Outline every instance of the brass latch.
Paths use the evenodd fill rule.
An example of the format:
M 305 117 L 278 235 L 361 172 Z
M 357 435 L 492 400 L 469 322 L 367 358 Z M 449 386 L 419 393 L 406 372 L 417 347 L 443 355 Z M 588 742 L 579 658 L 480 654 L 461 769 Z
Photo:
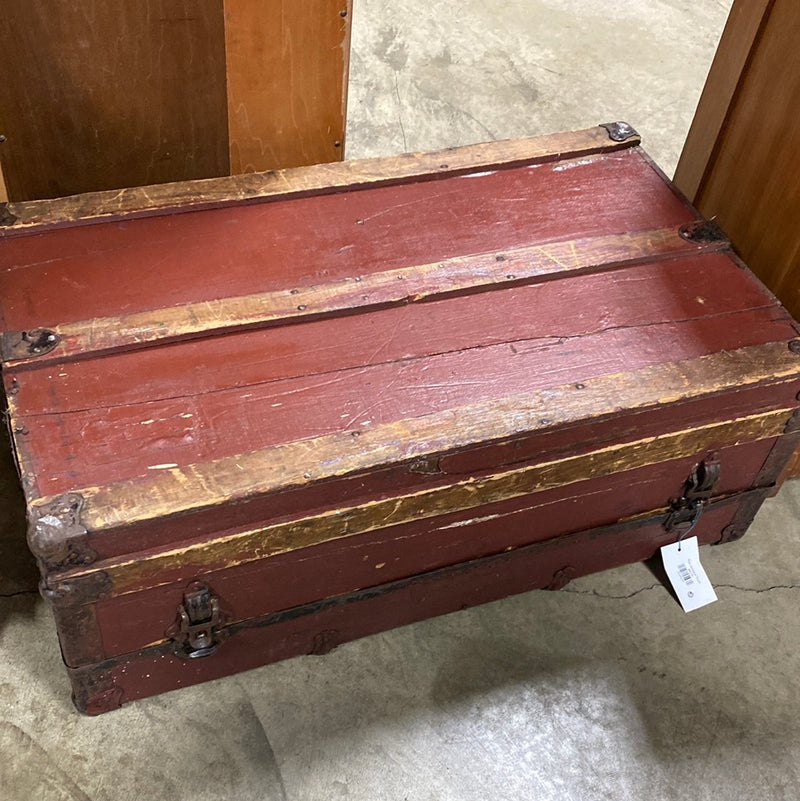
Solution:
M 184 591 L 183 602 L 177 609 L 177 620 L 166 632 L 167 636 L 174 640 L 175 652 L 179 657 L 192 659 L 209 656 L 215 652 L 227 634 L 223 629 L 224 622 L 220 609 L 219 600 L 206 585 L 200 582 L 194 582 Z
M 698 463 L 692 470 L 684 485 L 682 495 L 670 502 L 671 510 L 664 522 L 667 532 L 676 533 L 681 539 L 692 530 L 699 520 L 707 501 L 712 497 L 719 480 L 720 470 L 720 464 L 717 457 L 713 456 Z

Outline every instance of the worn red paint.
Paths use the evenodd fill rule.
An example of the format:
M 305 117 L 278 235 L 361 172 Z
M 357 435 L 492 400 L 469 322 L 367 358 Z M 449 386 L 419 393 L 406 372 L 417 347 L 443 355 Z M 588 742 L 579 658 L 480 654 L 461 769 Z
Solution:
M 696 461 L 695 456 L 587 481 L 515 499 L 400 526 L 393 526 L 353 537 L 336 540 L 238 567 L 221 569 L 210 563 L 206 571 L 171 571 L 161 575 L 169 584 L 134 594 L 103 600 L 96 607 L 108 657 L 134 651 L 162 638 L 186 583 L 200 577 L 218 593 L 233 620 L 247 619 L 410 576 L 600 525 L 608 525 L 647 509 L 663 508 L 680 493 L 683 483 Z M 719 451 L 722 468 L 719 495 L 745 491 L 774 444 L 774 440 L 764 440 Z
M 500 426 L 481 442 L 443 446 L 418 466 L 401 449 L 393 460 L 317 481 L 310 463 L 307 484 L 280 483 L 219 507 L 188 497 L 186 513 L 86 532 L 96 562 L 44 577 L 53 586 L 91 571 L 240 532 L 531 465 L 587 454 L 605 447 L 768 412 L 796 407 L 800 373 L 759 371 L 758 383 L 739 389 L 737 373 L 695 395 L 677 379 L 643 409 L 624 411 L 626 398 L 607 398 L 596 409 L 575 400 L 593 379 L 624 374 L 642 382 L 645 369 L 771 343 L 783 344 L 796 335 L 791 318 L 727 252 L 660 253 L 655 246 L 645 258 L 593 273 L 552 275 L 519 286 L 513 268 L 488 290 L 456 292 L 389 308 L 345 309 L 326 319 L 306 319 L 59 361 L 11 365 L 3 372 L 17 426 L 27 431 L 16 436 L 30 500 L 90 487 L 147 488 L 144 478 L 175 465 L 185 468 L 293 442 L 314 461 L 310 439 L 345 432 L 353 453 L 367 453 L 350 434 L 444 412 L 447 432 L 459 432 L 459 408 L 515 397 L 574 403 L 577 416 L 559 424 L 543 416 L 533 427 Z M 96 637 L 89 653 L 112 658 L 110 664 L 82 665 L 79 647 L 67 649 L 83 701 L 92 710 L 301 653 L 322 652 L 335 643 L 530 588 L 548 586 L 564 567 L 578 575 L 651 556 L 670 536 L 657 519 L 599 534 L 586 531 L 664 507 L 678 494 L 692 466 L 716 449 L 723 467 L 717 494 L 733 496 L 705 513 L 697 530 L 704 542 L 718 541 L 747 491 L 766 491 L 776 468 L 770 461 L 776 430 L 753 441 L 716 441 L 691 453 L 468 509 L 443 509 L 438 517 L 389 526 L 384 519 L 365 532 L 276 555 L 230 565 L 213 556 L 199 567 L 166 566 L 151 586 L 130 585 L 116 597 L 87 597 L 76 631 Z M 697 217 L 635 148 L 565 164 L 556 162 L 282 200 L 29 233 L 0 242 L 0 303 L 5 331 L 70 323 L 92 319 L 270 291 L 285 292 L 455 257 L 602 235 L 676 228 Z M 231 620 L 248 620 L 422 575 L 388 593 L 236 632 L 213 657 L 186 663 L 167 651 L 135 653 L 165 636 L 187 583 L 201 577 L 211 585 Z M 95 691 L 84 688 L 83 672 L 97 680 Z
M 489 252 L 551 239 L 646 230 L 658 219 L 663 226 L 679 225 L 693 218 L 680 201 L 667 191 L 637 151 L 630 150 L 593 160 L 571 170 L 558 171 L 558 163 L 504 170 L 474 177 L 459 177 L 214 210 L 65 229 L 5 241 L 0 256 L 0 293 L 4 298 L 4 325 L 9 331 L 79 320 L 280 288 L 289 288 L 472 253 Z M 580 196 L 575 195 L 576 171 L 582 187 Z
M 404 588 L 350 604 L 333 605 L 324 611 L 269 625 L 244 629 L 225 641 L 213 658 L 186 661 L 168 653 L 151 655 L 146 652 L 131 654 L 129 659 L 106 668 L 120 692 L 93 713 L 102 712 L 132 700 L 218 678 L 295 656 L 314 653 L 322 638 L 331 646 L 432 617 L 464 609 L 518 593 L 547 586 L 558 571 L 568 564 L 578 576 L 649 558 L 672 539 L 658 521 L 597 535 L 590 532 L 517 550 L 441 577 L 432 575 Z M 735 514 L 738 504 L 732 503 L 710 511 L 694 530 L 702 544 L 713 543 Z M 83 670 L 69 671 L 73 681 L 80 685 Z

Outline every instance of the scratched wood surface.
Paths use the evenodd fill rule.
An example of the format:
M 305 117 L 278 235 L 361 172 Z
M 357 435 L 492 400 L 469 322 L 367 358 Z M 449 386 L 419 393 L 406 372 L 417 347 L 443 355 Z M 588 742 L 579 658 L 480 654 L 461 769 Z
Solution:
M 497 293 L 471 294 L 338 317 L 233 334 L 214 339 L 211 349 L 207 339 L 191 340 L 137 350 L 108 353 L 102 360 L 83 359 L 65 364 L 57 357 L 59 369 L 35 369 L 49 363 L 51 355 L 30 358 L 25 371 L 13 362 L 9 367 L 25 386 L 24 414 L 33 417 L 89 412 L 93 405 L 103 409 L 135 407 L 134 418 L 144 402 L 153 410 L 142 436 L 160 425 L 158 403 L 215 402 L 205 395 L 227 392 L 260 393 L 261 401 L 279 397 L 303 384 L 285 384 L 328 373 L 332 364 L 347 383 L 351 370 L 355 380 L 368 369 L 390 369 L 399 361 L 406 372 L 437 370 L 438 361 L 467 358 L 457 354 L 474 348 L 510 350 L 506 344 L 516 341 L 520 363 L 526 358 L 524 351 L 545 351 L 539 359 L 567 344 L 577 346 L 581 337 L 595 336 L 622 341 L 626 335 L 612 330 L 651 326 L 656 330 L 687 324 L 697 325 L 721 315 L 740 315 L 741 320 L 773 314 L 774 301 L 741 271 L 730 273 L 728 257 L 719 253 L 702 258 L 686 258 L 640 264 L 634 272 L 622 269 L 606 274 L 573 276 L 565 269 L 560 280 L 506 287 L 505 275 L 499 276 Z M 670 291 L 686 290 L 688 294 L 678 319 Z M 293 438 L 285 420 L 272 442 Z M 237 375 L 231 376 L 230 364 L 238 362 Z M 96 387 L 103 385 L 103 399 L 97 399 Z M 581 304 L 586 293 L 592 297 L 592 304 Z
M 501 466 L 563 459 L 600 447 L 683 428 L 687 420 L 704 421 L 740 418 L 744 413 L 792 406 L 800 386 L 797 359 L 781 342 L 608 376 L 496 400 L 409 420 L 365 428 L 358 438 L 345 431 L 204 463 L 153 471 L 148 476 L 78 490 L 83 499 L 81 517 L 98 558 L 112 558 L 127 553 L 168 547 L 175 541 L 218 539 L 222 529 L 244 529 L 259 521 L 341 509 L 344 503 L 445 486 L 470 475 L 489 474 Z M 51 496 L 33 502 L 30 511 L 47 510 Z M 438 463 L 427 469 L 425 459 L 441 455 Z M 452 427 L 454 412 L 460 424 Z
M 722 252 L 676 249 L 675 228 L 695 217 L 635 147 L 607 154 L 400 184 L 187 214 L 52 231 L 46 235 L 5 240 L 1 249 L 4 326 L 21 329 L 72 324 L 90 345 L 86 359 L 66 363 L 58 353 L 3 372 L 31 497 L 123 481 L 289 443 L 381 426 L 625 372 L 791 338 L 790 321 L 769 296 Z M 307 302 L 297 303 L 295 324 L 232 332 L 209 339 L 217 313 L 230 325 L 216 298 L 278 297 L 303 301 L 349 282 L 339 318 L 309 318 Z M 433 264 L 440 282 L 424 300 L 389 308 L 384 294 L 370 306 L 371 283 L 420 266 Z M 631 232 L 644 232 L 629 260 L 604 273 L 570 274 L 582 264 L 576 242 L 590 241 L 588 264 L 630 242 Z M 162 331 L 161 317 L 177 309 L 183 321 L 171 334 L 203 337 L 127 352 L 137 329 Z M 120 296 L 131 323 L 119 336 L 118 331 Z M 448 293 L 447 270 L 455 272 L 456 293 Z M 186 264 L 203 280 L 184 281 Z M 107 356 L 89 359 L 95 341 Z M 352 287 L 366 285 L 364 307 Z M 463 253 L 489 255 L 468 259 L 462 275 Z M 521 266 L 522 279 L 505 271 Z M 536 151 L 553 153 L 539 140 Z M 626 204 L 607 201 L 624 195 Z M 561 241 L 556 257 L 549 248 Z
M 680 465 L 663 484 L 679 490 L 698 453 L 716 451 L 729 442 L 773 440 L 782 433 L 791 411 L 783 409 L 749 417 L 675 432 L 651 438 L 610 446 L 576 456 L 530 464 L 488 475 L 471 477 L 414 493 L 382 499 L 251 530 L 232 533 L 210 542 L 181 543 L 174 549 L 148 554 L 138 554 L 66 571 L 62 580 L 73 583 L 100 570 L 111 579 L 110 594 L 119 595 L 176 581 L 185 582 L 191 575 L 260 561 L 278 554 L 304 549 L 323 542 L 438 517 L 453 512 L 491 510 L 493 505 L 605 476 L 661 464 L 674 458 L 691 460 Z M 756 460 L 733 467 L 719 493 L 745 490 L 756 466 L 760 467 L 768 452 L 769 448 L 757 452 Z M 667 493 L 662 490 L 661 505 L 642 506 L 643 499 L 634 499 L 631 514 L 668 506 Z M 726 459 L 734 463 L 743 457 L 737 452 Z M 527 536 L 539 538 L 534 530 Z
M 61 229 L 44 236 L 10 238 L 0 247 L 0 293 L 5 330 L 20 330 L 148 311 L 263 292 L 302 290 L 321 284 L 476 254 L 501 252 L 538 243 L 653 230 L 656 218 L 661 228 L 680 226 L 697 216 L 669 191 L 637 151 L 627 150 L 564 169 L 553 163 L 507 170 L 474 170 L 470 175 L 359 190 L 351 193 L 321 194 L 254 205 L 235 206 L 198 213 L 137 219 L 125 223 Z M 625 205 L 607 202 L 610 191 L 627 197 Z M 581 185 L 581 201 L 574 189 Z
M 607 154 L 474 173 L 337 194 L 285 199 L 274 203 L 52 231 L 45 236 L 6 240 L 2 247 L 3 315 L 7 327 L 74 326 L 64 349 L 4 371 L 31 497 L 117 482 L 293 442 L 378 426 L 647 367 L 791 338 L 790 323 L 771 298 L 723 253 L 695 245 L 678 246 L 677 227 L 695 218 L 637 148 Z M 295 324 L 240 331 L 217 297 L 236 305 L 255 292 L 254 308 L 267 297 L 285 304 L 272 315 L 279 322 L 295 302 Z M 379 294 L 385 284 L 420 271 L 420 284 L 428 278 L 418 265 L 432 265 L 439 282 L 418 304 L 414 293 L 395 308 L 382 308 L 399 296 Z M 188 333 L 195 338 L 127 352 L 141 327 L 145 342 L 171 312 L 183 320 L 170 336 Z M 328 296 L 343 292 L 339 318 L 314 318 L 312 296 Z M 623 253 L 615 269 L 580 276 L 572 269 Z M 187 264 L 203 279 L 199 285 L 183 280 Z M 208 339 L 218 314 L 226 335 Z M 107 315 L 118 310 L 121 292 L 128 318 Z M 108 355 L 91 359 L 93 342 Z M 483 199 L 476 206 L 464 182 Z M 238 228 L 254 235 L 229 238 Z M 539 140 L 536 152 L 553 154 Z M 84 349 L 86 358 L 64 362 Z M 627 203 L 607 202 L 624 195 Z
M 69 671 L 79 709 L 96 715 L 137 699 L 228 675 L 301 654 L 324 653 L 339 644 L 382 631 L 495 600 L 508 595 L 548 586 L 556 573 L 569 563 L 574 577 L 648 558 L 671 539 L 659 517 L 630 524 L 581 532 L 392 583 L 372 591 L 331 598 L 288 615 L 267 616 L 242 627 L 231 627 L 234 632 L 212 658 L 187 660 L 176 657 L 167 644 Z M 701 544 L 715 542 L 719 531 L 730 523 L 742 502 L 740 496 L 715 503 L 701 519 L 695 531 Z
M 558 138 L 527 148 L 489 146 L 486 165 L 475 164 L 475 150 L 451 152 L 444 174 L 419 176 L 416 157 L 377 171 L 358 163 L 327 182 L 288 174 L 286 194 L 193 212 L 43 229 L 0 241 L 0 300 L 6 332 L 49 328 L 58 341 L 49 353 L 15 358 L 5 337 L 3 378 L 31 515 L 30 544 L 44 570 L 70 665 L 82 665 L 162 642 L 183 588 L 190 579 L 209 575 L 225 592 L 231 619 L 242 620 L 534 544 L 537 540 L 664 510 L 694 464 L 715 452 L 725 464 L 719 493 L 767 492 L 777 464 L 761 475 L 797 404 L 800 367 L 792 318 L 734 257 L 724 241 L 687 241 L 681 231 L 697 217 L 637 147 L 557 157 Z M 78 522 L 54 545 L 50 513 L 62 493 L 75 493 Z M 114 620 L 136 608 L 138 625 L 115 626 Z M 354 631 L 392 623 L 357 620 Z M 723 531 L 711 526 L 703 536 L 720 540 Z M 624 558 L 642 558 L 633 543 Z
M 693 456 L 598 477 L 588 483 L 572 484 L 493 504 L 479 510 L 448 510 L 434 520 L 414 521 L 401 529 L 391 526 L 352 537 L 339 537 L 304 549 L 301 561 L 291 552 L 202 573 L 187 571 L 190 576 L 199 575 L 224 598 L 229 621 L 245 620 L 344 593 L 370 587 L 466 561 L 635 516 L 643 509 L 662 510 L 668 499 L 667 486 L 677 492 L 695 461 Z M 184 585 L 180 569 L 171 573 L 172 582 L 150 586 L 142 582 L 144 589 L 99 600 L 94 609 L 106 656 L 129 653 L 164 638 L 164 610 L 178 607 Z M 750 484 L 754 464 L 762 462 L 775 440 L 764 439 L 719 451 L 725 468 L 721 494 L 738 492 Z M 294 576 L 291 584 L 284 581 L 287 574 Z M 586 489 L 591 493 L 592 502 L 587 504 Z
M 437 429 L 435 415 L 413 430 L 401 430 L 394 424 L 392 434 L 405 440 L 396 450 L 373 448 L 382 431 L 367 433 L 362 452 L 349 435 L 315 439 L 295 446 L 279 446 L 272 456 L 287 460 L 280 474 L 273 473 L 275 458 L 247 456 L 244 464 L 237 458 L 193 466 L 191 470 L 161 471 L 140 479 L 83 490 L 83 521 L 91 527 L 86 540 L 99 560 L 114 559 L 122 554 L 158 550 L 177 543 L 217 538 L 222 531 L 244 530 L 253 527 L 253 521 L 286 520 L 358 504 L 366 498 L 397 496 L 520 465 L 587 453 L 616 442 L 631 441 L 682 428 L 688 418 L 702 423 L 791 406 L 800 390 L 800 381 L 777 385 L 768 382 L 745 386 L 735 393 L 718 387 L 718 394 L 703 395 L 702 380 L 694 386 L 695 396 L 665 407 L 655 416 L 651 405 L 636 406 L 634 401 L 623 410 L 609 404 L 604 414 L 578 420 L 586 406 L 567 388 L 561 389 L 562 404 L 569 407 L 553 419 L 543 418 L 545 403 L 552 407 L 553 389 L 533 399 L 513 398 L 495 409 L 473 409 L 474 419 L 507 424 L 491 429 L 466 422 L 463 440 L 444 439 L 441 419 Z M 241 479 L 243 472 L 238 467 L 250 467 L 264 479 L 256 494 Z M 498 430 L 506 430 L 513 403 L 516 432 L 506 439 L 476 442 L 477 437 L 496 437 Z M 309 463 L 311 457 L 327 469 L 307 478 L 300 468 Z M 605 386 L 605 397 L 631 389 L 631 385 L 623 382 Z M 182 508 L 176 492 L 169 491 L 179 472 L 180 486 L 187 490 Z M 188 492 L 188 483 L 202 480 L 206 493 L 202 500 L 197 492 Z M 603 381 L 586 386 L 600 398 Z M 64 570 L 44 554 L 43 564 L 53 564 L 49 572 Z M 290 467 L 302 446 L 302 463 Z M 335 450 L 336 461 L 327 457 L 323 449 Z M 32 503 L 34 514 L 46 498 Z M 431 456 L 448 446 L 452 453 Z M 212 498 L 208 493 L 212 486 L 220 497 Z M 313 494 L 306 490 L 313 479 Z M 469 417 L 465 410 L 458 417 Z
M 49 200 L 9 203 L 8 210 L 16 220 L 0 227 L 0 238 L 38 232 L 48 228 L 107 220 L 183 212 L 312 193 L 382 185 L 410 180 L 434 180 L 439 176 L 469 172 L 477 168 L 494 169 L 516 164 L 544 162 L 623 150 L 639 144 L 639 137 L 632 137 L 621 143 L 612 142 L 604 128 L 600 126 L 579 131 L 478 144 L 421 153 L 414 153 L 298 168 L 129 188 L 103 192 L 91 192 Z
M 690 243 L 675 229 L 660 230 L 545 243 L 531 247 L 508 249 L 501 253 L 449 258 L 438 262 L 378 272 L 288 291 L 256 292 L 249 295 L 194 303 L 107 318 L 97 318 L 51 326 L 47 329 L 58 338 L 58 344 L 47 353 L 21 357 L 11 352 L 4 362 L 17 368 L 25 361 L 38 368 L 45 363 L 91 358 L 101 354 L 144 349 L 153 344 L 163 344 L 254 328 L 304 322 L 326 317 L 352 315 L 457 295 L 563 277 L 570 273 L 589 273 L 616 269 L 622 264 L 683 253 L 687 255 L 725 249 L 725 243 Z
M 401 364 L 387 360 L 370 366 L 255 383 L 233 388 L 208 387 L 195 394 L 148 400 L 146 395 L 115 405 L 38 415 L 14 414 L 15 423 L 37 433 L 27 437 L 27 454 L 42 494 L 55 495 L 75 487 L 125 480 L 137 476 L 319 436 L 348 433 L 455 408 L 484 403 L 498 397 L 516 396 L 658 364 L 666 351 L 679 360 L 702 356 L 706 346 L 738 348 L 763 343 L 782 330 L 770 307 L 730 314 L 731 333 L 722 338 L 716 321 L 699 315 L 682 323 L 652 322 L 646 348 L 635 331 L 624 327 L 587 335 L 556 332 L 554 337 L 515 339 L 513 344 L 482 344 L 420 358 L 405 357 Z M 783 336 L 788 339 L 794 334 L 788 320 L 782 321 Z M 71 454 L 82 453 L 81 464 L 75 465 Z M 20 395 L 28 384 L 20 377 Z M 102 377 L 92 377 L 102 387 Z M 148 382 L 136 390 L 147 390 Z
M 800 317 L 800 231 L 796 222 L 800 213 L 800 194 L 796 191 L 800 178 L 800 133 L 794 111 L 800 101 L 800 58 L 796 44 L 800 35 L 800 19 L 796 3 L 791 0 L 735 0 L 676 172 L 675 181 L 706 216 L 715 216 L 747 263 L 798 320 Z M 787 478 L 800 476 L 800 450 L 785 473 Z

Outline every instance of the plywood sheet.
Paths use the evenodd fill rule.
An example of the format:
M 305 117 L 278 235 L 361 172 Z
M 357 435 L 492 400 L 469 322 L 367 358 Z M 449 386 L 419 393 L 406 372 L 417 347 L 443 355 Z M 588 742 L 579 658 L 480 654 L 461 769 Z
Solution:
M 232 173 L 242 173 L 341 160 L 343 151 L 351 0 L 225 0 L 225 42 L 227 62 L 230 164 Z
M 228 170 L 225 66 L 222 0 L 139 0 L 85 0 L 79 4 L 50 0 L 8 0 L 3 5 L 3 23 L 0 27 L 0 49 L 7 64 L 13 64 L 13 78 L 0 82 L 0 126 L 7 139 L 0 151 L 9 197 L 14 200 L 61 196 L 87 191 L 227 174 Z

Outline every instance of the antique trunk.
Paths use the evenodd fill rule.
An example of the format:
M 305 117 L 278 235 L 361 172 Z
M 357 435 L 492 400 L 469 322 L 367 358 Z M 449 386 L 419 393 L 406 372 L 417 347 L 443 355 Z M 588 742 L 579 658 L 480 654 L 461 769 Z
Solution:
M 797 442 L 800 342 L 794 320 L 735 257 L 719 228 L 702 220 L 648 159 L 631 127 L 618 123 L 584 131 L 419 154 L 6 206 L 0 244 L 4 382 L 17 459 L 28 505 L 30 546 L 42 570 L 42 592 L 52 604 L 77 707 L 95 714 L 138 698 L 300 654 L 323 653 L 344 641 L 534 588 L 557 588 L 576 576 L 647 558 L 692 528 L 704 545 L 740 538 Z

